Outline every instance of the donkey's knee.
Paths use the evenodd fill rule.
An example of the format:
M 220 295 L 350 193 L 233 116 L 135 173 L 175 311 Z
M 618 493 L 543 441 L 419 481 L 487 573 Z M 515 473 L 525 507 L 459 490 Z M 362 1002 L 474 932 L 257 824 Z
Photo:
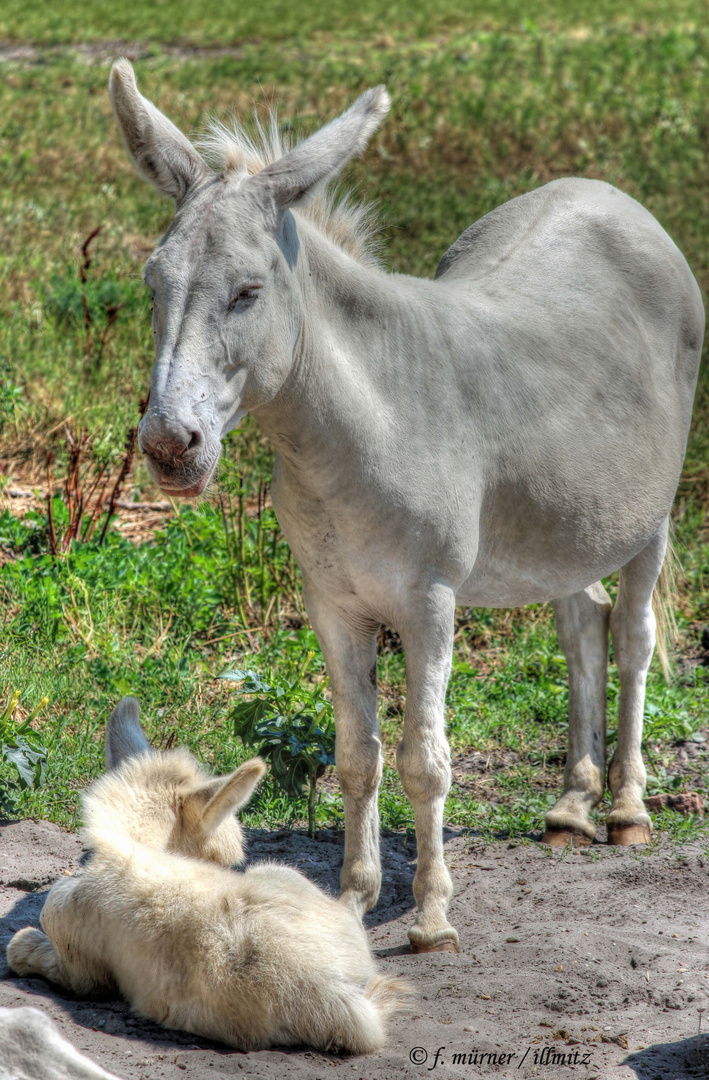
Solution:
M 416 810 L 416 804 L 423 801 L 427 802 L 447 796 L 451 783 L 450 748 L 447 740 L 442 735 L 436 740 L 413 739 L 402 738 L 397 747 L 396 754 L 396 765 L 404 790 Z
M 554 601 L 553 605 L 559 644 L 567 659 L 576 665 L 582 673 L 594 676 L 598 665 L 605 662 L 607 657 L 607 638 L 612 602 L 601 582 L 597 582 L 584 590 L 571 596 Z
M 350 739 L 346 741 L 338 736 L 336 747 L 336 766 L 338 777 L 343 795 L 357 800 L 371 797 L 377 792 L 382 774 L 382 762 L 381 741 L 376 735 L 362 732 L 357 740 Z
M 656 620 L 650 602 L 646 607 L 631 613 L 624 610 L 622 606 L 617 606 L 611 616 L 611 630 L 614 648 L 615 658 L 621 680 L 644 680 L 652 659 L 656 636 Z

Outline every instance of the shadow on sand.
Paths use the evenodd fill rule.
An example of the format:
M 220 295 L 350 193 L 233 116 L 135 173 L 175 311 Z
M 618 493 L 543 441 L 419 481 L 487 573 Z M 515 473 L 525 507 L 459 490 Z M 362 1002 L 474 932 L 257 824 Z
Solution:
M 638 1080 L 691 1080 L 709 1077 L 709 1034 L 695 1035 L 670 1043 L 657 1043 L 628 1055 L 621 1063 L 634 1070 Z

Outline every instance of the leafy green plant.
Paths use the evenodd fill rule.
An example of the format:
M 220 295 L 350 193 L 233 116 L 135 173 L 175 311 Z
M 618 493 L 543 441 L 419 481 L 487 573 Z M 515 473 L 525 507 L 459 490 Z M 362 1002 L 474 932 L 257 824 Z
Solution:
M 235 670 L 224 672 L 219 678 L 237 681 L 242 699 L 231 712 L 230 717 L 235 735 L 270 763 L 273 787 L 292 799 L 301 797 L 307 785 L 308 825 L 310 837 L 315 836 L 317 781 L 327 766 L 335 764 L 335 730 L 331 703 L 324 698 L 325 680 L 313 687 L 303 680 L 314 654 L 309 651 L 304 661 L 287 675 L 268 672 L 268 684 L 253 670 Z
M 37 789 L 45 780 L 47 758 L 46 751 L 30 723 L 48 703 L 48 698 L 44 697 L 33 711 L 23 722 L 19 722 L 16 715 L 21 694 L 15 690 L 0 717 L 0 813 L 9 814 L 17 810 L 24 791 Z

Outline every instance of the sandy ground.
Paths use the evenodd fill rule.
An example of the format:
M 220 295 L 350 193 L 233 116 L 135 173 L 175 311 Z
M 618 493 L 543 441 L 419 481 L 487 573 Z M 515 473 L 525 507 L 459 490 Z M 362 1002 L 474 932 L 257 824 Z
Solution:
M 124 1002 L 95 1003 L 66 999 L 42 981 L 11 978 L 3 957 L 10 934 L 26 925 L 36 925 L 49 884 L 63 874 L 80 872 L 84 850 L 79 837 L 44 822 L 25 821 L 0 826 L 0 1006 L 34 1004 L 57 1020 L 66 1037 L 108 1069 L 125 1078 L 244 1077 L 367 1080 L 436 1077 L 505 1076 L 548 1078 L 639 1078 L 654 1080 L 709 1076 L 709 1035 L 697 1037 L 700 1009 L 709 1008 L 709 858 L 700 846 L 659 846 L 647 854 L 595 844 L 586 854 L 553 852 L 534 843 L 485 845 L 468 834 L 446 831 L 446 851 L 457 889 L 450 917 L 461 933 L 462 953 L 413 956 L 403 951 L 412 914 L 413 839 L 399 833 L 383 839 L 384 886 L 378 908 L 366 918 L 382 968 L 412 980 L 420 997 L 395 1021 L 387 1050 L 370 1057 L 343 1058 L 301 1049 L 240 1054 L 183 1033 L 171 1032 L 132 1016 Z M 324 831 L 314 842 L 300 832 L 252 833 L 251 861 L 270 859 L 291 863 L 326 888 L 335 889 L 342 852 L 342 836 Z

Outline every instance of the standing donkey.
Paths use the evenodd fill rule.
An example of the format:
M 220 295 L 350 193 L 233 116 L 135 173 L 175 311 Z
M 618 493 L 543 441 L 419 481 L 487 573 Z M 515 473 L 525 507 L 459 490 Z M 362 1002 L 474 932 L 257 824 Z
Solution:
M 170 495 L 195 496 L 203 491 L 220 457 L 220 439 L 250 411 L 276 449 L 272 497 L 279 522 L 302 570 L 306 608 L 323 650 L 332 688 L 337 728 L 336 758 L 347 823 L 341 889 L 360 915 L 376 903 L 380 886 L 377 799 L 382 763 L 377 717 L 376 637 L 382 622 L 398 629 L 407 655 L 407 700 L 396 765 L 414 809 L 418 851 L 414 890 L 418 910 L 409 937 L 414 951 L 457 950 L 459 936 L 446 917 L 453 886 L 443 858 L 442 819 L 451 773 L 444 718 L 457 604 L 503 608 L 551 600 L 570 679 L 569 746 L 561 798 L 546 816 L 547 843 L 590 842 L 596 832 L 589 815 L 604 793 L 608 630 L 612 633 L 621 686 L 617 748 L 607 774 L 613 802 L 607 821 L 610 843 L 637 844 L 650 839 L 641 748 L 645 683 L 656 637 L 651 598 L 665 555 L 670 511 L 685 451 L 704 328 L 701 294 L 682 254 L 644 207 L 604 182 L 562 179 L 508 202 L 469 228 L 444 255 L 433 280 L 385 273 L 368 252 L 366 220 L 349 203 L 336 208 L 323 189 L 366 144 L 391 104 L 383 86 L 365 92 L 344 114 L 286 153 L 273 129 L 260 152 L 242 132 L 213 125 L 202 154 L 138 91 L 131 65 L 123 59 L 112 67 L 110 90 L 117 123 L 138 172 L 176 202 L 175 218 L 144 269 L 152 293 L 156 359 L 139 441 L 156 481 Z M 600 579 L 620 568 L 620 587 L 614 610 Z

